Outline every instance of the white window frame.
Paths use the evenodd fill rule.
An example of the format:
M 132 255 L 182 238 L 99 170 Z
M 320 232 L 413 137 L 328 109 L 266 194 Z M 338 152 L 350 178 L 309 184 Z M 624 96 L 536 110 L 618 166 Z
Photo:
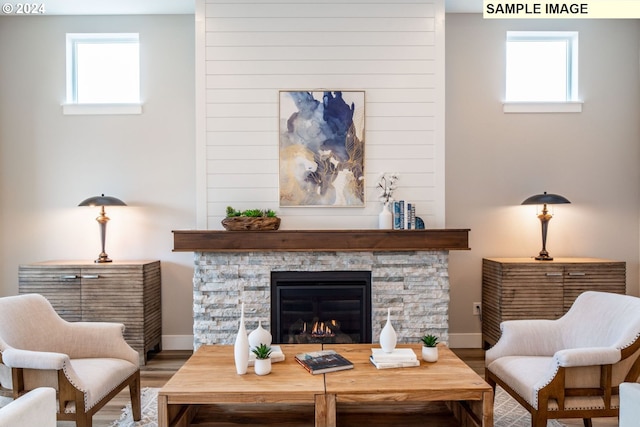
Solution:
M 63 114 L 67 115 L 138 114 L 142 114 L 142 105 L 140 101 L 132 103 L 100 103 L 90 104 L 77 102 L 77 65 L 76 61 L 77 55 L 76 47 L 78 43 L 85 42 L 105 43 L 124 42 L 130 42 L 139 43 L 139 33 L 67 33 L 66 38 L 66 92 L 67 100 L 62 106 L 63 110 Z
M 567 81 L 567 89 L 566 100 L 557 102 L 523 101 L 513 101 L 505 100 L 503 103 L 503 111 L 506 113 L 577 113 L 581 112 L 583 103 L 578 96 L 578 43 L 579 37 L 577 31 L 508 31 L 506 39 L 507 43 L 511 41 L 561 41 L 567 43 L 567 73 L 566 77 Z M 505 98 L 506 96 L 506 73 L 507 71 L 505 66 Z

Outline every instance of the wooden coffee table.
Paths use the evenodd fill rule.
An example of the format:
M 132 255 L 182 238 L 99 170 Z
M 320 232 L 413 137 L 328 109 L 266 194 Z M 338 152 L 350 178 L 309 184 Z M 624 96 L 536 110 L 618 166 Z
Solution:
M 439 345 L 439 360 L 434 363 L 421 362 L 421 367 L 377 370 L 369 361 L 372 347 L 378 345 L 366 344 L 355 344 L 351 345 L 324 345 L 324 349 L 334 349 L 351 361 L 354 365 L 354 369 L 326 374 L 325 382 L 327 406 L 333 407 L 341 403 L 364 403 L 382 405 L 386 402 L 420 402 L 443 401 L 461 404 L 457 409 L 463 411 L 471 423 L 485 427 L 493 427 L 493 390 L 489 384 L 445 346 Z M 475 414 L 466 402 L 477 401 L 481 409 L 479 414 Z M 412 348 L 420 358 L 421 352 L 421 345 L 398 345 L 398 347 Z M 328 420 L 327 425 L 335 425 L 335 418 Z M 328 412 L 328 416 L 336 416 L 334 412 Z
M 309 404 L 315 406 L 315 427 L 336 427 L 336 406 L 341 403 L 382 405 L 391 402 L 451 401 L 456 402 L 477 401 L 482 412 L 477 416 L 470 411 L 469 421 L 481 427 L 493 427 L 493 390 L 486 382 L 445 346 L 439 347 L 439 361 L 435 363 L 421 362 L 421 367 L 378 370 L 368 360 L 373 344 L 330 345 L 310 344 L 306 345 L 280 345 L 286 357 L 284 362 L 274 363 L 271 374 L 264 376 L 256 376 L 250 366 L 247 375 L 237 375 L 234 366 L 233 347 L 220 345 L 200 347 L 194 354 L 165 385 L 158 394 L 158 427 L 187 426 L 197 411 L 197 405 L 226 404 Z M 298 365 L 294 358 L 295 354 L 324 349 L 335 349 L 354 363 L 354 369 L 318 375 L 311 375 Z M 420 346 L 398 345 L 412 348 L 420 355 Z M 460 407 L 469 409 L 468 404 Z

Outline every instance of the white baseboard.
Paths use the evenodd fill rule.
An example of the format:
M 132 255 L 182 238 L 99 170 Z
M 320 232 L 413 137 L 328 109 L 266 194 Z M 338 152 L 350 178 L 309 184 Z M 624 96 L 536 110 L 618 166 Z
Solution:
M 461 333 L 459 334 L 449 334 L 449 348 L 482 348 L 482 333 Z M 193 335 L 162 335 L 162 346 L 163 350 L 192 350 L 194 340 Z
M 194 339 L 193 335 L 162 335 L 162 350 L 193 350 L 193 345 Z
M 463 333 L 457 334 L 449 334 L 449 348 L 483 348 L 482 337 L 482 333 Z

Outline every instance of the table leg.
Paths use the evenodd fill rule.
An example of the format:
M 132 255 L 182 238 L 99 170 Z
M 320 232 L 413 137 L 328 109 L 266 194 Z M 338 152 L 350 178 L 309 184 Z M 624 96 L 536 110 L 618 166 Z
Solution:
M 482 418 L 482 427 L 494 427 L 494 417 L 493 413 L 494 401 L 494 394 L 492 389 L 483 393 L 483 398 L 482 405 L 483 409 Z
M 336 427 L 336 398 L 335 394 L 322 394 L 315 396 L 315 427 Z
M 169 427 L 168 401 L 167 396 L 162 395 L 158 395 L 157 409 L 158 413 L 158 427 Z

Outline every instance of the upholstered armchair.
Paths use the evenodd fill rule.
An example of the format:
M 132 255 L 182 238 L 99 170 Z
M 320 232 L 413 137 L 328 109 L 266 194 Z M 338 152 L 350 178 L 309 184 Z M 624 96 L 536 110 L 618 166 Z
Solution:
M 0 408 L 0 427 L 56 427 L 56 393 L 53 388 L 43 387 L 32 390 L 20 398 L 11 402 L 2 408 Z
M 140 403 L 140 374 L 138 353 L 127 344 L 123 337 L 124 325 L 116 323 L 94 322 L 68 322 L 59 317 L 51 305 L 43 296 L 35 294 L 15 296 L 0 298 L 0 385 L 13 390 L 14 399 L 37 387 L 53 387 L 58 393 L 57 420 L 75 420 L 78 427 L 92 427 L 92 415 L 124 388 L 129 387 L 134 420 L 139 420 L 141 416 Z
M 619 416 L 619 402 L 618 387 L 623 381 L 636 382 L 640 375 L 640 298 L 617 294 L 589 291 L 580 295 L 566 314 L 558 320 L 520 320 L 506 321 L 501 324 L 502 335 L 494 347 L 486 352 L 486 379 L 495 388 L 497 383 L 531 413 L 532 427 L 545 427 L 548 419 L 569 418 L 582 418 L 586 427 L 591 426 L 591 418 Z

